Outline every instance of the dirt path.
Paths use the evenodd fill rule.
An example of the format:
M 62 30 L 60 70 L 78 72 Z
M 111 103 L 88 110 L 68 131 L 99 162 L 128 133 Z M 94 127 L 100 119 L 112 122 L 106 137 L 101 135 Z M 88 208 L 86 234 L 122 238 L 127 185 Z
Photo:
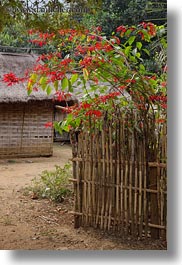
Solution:
M 163 249 L 166 247 L 158 242 L 146 242 L 134 241 L 129 238 L 119 238 L 91 229 L 74 229 L 73 220 L 73 216 L 69 213 L 73 208 L 73 199 L 70 198 L 59 204 L 55 204 L 47 200 L 34 200 L 27 196 L 23 190 L 26 186 L 30 186 L 32 179 L 40 174 L 44 169 L 52 170 L 56 164 L 63 166 L 71 157 L 71 147 L 67 145 L 60 146 L 57 142 L 54 147 L 54 153 L 53 157 L 43 158 L 0 160 L 0 249 L 43 249 L 50 250 L 55 249 L 59 250 L 76 249 L 93 249 L 97 250 L 114 249 Z

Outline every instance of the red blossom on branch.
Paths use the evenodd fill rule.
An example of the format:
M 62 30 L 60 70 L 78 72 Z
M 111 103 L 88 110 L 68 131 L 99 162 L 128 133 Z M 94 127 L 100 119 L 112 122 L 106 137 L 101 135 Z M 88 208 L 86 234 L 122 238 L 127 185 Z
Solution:
M 126 27 L 122 25 L 116 28 L 116 32 L 124 32 L 122 33 L 126 32 Z
M 101 117 L 102 116 L 102 112 L 99 110 L 90 110 L 85 113 L 86 116 L 90 116 Z
M 2 81 L 6 83 L 7 83 L 8 86 L 12 86 L 13 84 L 20 83 L 18 82 L 23 80 L 19 78 L 13 73 L 11 71 L 10 73 L 4 74 L 3 77 Z

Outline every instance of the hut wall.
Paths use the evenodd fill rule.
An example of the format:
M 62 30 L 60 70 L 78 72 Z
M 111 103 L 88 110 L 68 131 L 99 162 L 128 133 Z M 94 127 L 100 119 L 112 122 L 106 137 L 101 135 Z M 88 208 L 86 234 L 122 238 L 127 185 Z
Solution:
M 0 158 L 13 157 L 23 157 L 44 156 L 48 156 L 52 155 L 53 151 L 53 130 L 51 127 L 45 128 L 45 123 L 53 121 L 53 105 L 51 101 L 34 101 L 26 103 L 0 103 Z

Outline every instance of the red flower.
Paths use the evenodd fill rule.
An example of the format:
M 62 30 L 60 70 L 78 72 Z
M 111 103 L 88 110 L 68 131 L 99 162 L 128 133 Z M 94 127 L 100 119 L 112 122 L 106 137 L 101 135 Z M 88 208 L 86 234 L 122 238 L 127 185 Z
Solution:
M 142 26 L 145 30 L 147 27 L 147 23 L 145 22 L 141 22 L 140 25 L 142 25 Z
M 73 59 L 67 58 L 65 59 L 63 59 L 60 64 L 60 65 L 67 66 L 69 65 L 70 62 L 71 64 L 72 60 Z
M 121 90 L 123 90 L 127 87 L 123 85 L 124 86 L 121 86 L 117 87 Z
M 88 111 L 87 111 L 85 115 L 88 116 L 92 116 L 101 117 L 102 116 L 102 112 L 99 110 L 90 110 Z
M 116 32 L 124 32 L 122 33 L 126 32 L 126 30 L 125 26 L 122 25 L 116 28 Z
M 156 122 L 159 123 L 163 123 L 167 120 L 163 119 L 156 119 Z
M 149 35 L 154 36 L 156 35 L 156 29 L 154 24 L 150 22 L 146 24 L 148 25 L 147 26 Z
M 101 26 L 97 26 L 99 27 L 96 27 L 96 30 L 100 32 L 102 31 L 102 27 Z
M 167 83 L 168 82 L 161 82 L 161 86 L 164 87 L 166 87 Z
M 145 38 L 145 36 L 143 32 L 142 31 L 138 31 L 138 33 L 141 37 L 142 40 L 146 39 Z
M 16 77 L 14 73 L 11 72 L 7 74 L 4 74 L 2 81 L 9 84 L 6 85 L 10 86 L 19 82 L 21 80 L 17 77 Z
M 80 66 L 81 65 L 85 67 L 92 65 L 92 57 L 86 57 L 80 62 Z
M 52 128 L 53 127 L 53 123 L 51 122 L 46 122 L 48 123 L 44 124 L 45 128 L 47 128 L 51 127 Z
M 88 102 L 84 102 L 81 104 L 81 108 L 86 109 L 87 109 L 91 107 L 91 104 L 87 103 Z
M 124 81 L 126 81 L 126 83 L 136 83 L 136 80 L 132 79 L 128 79 Z

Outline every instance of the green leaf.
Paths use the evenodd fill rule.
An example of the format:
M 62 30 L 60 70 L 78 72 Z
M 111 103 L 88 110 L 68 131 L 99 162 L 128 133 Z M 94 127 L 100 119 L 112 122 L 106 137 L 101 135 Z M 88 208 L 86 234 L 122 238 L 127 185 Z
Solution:
M 65 78 L 63 78 L 61 82 L 62 88 L 62 90 L 65 90 L 68 86 L 68 80 L 65 76 Z
M 29 79 L 31 83 L 32 87 L 34 87 L 32 86 L 36 83 L 38 76 L 37 74 L 33 73 L 30 77 L 30 79 Z
M 49 95 L 50 95 L 52 91 L 52 90 L 51 86 L 48 86 L 46 90 L 48 96 Z
M 140 51 L 142 47 L 142 43 L 141 42 L 137 42 L 136 45 L 136 46 Z
M 73 88 L 72 84 L 70 80 L 68 80 L 68 87 L 69 85 L 68 91 L 72 93 L 73 92 Z
M 39 81 L 39 83 L 41 86 L 42 90 L 45 90 L 47 86 L 47 78 L 48 77 L 42 76 Z
M 56 91 L 58 90 L 59 83 L 58 80 L 55 80 L 53 84 Z
M 70 80 L 71 84 L 73 84 L 77 81 L 78 77 L 78 74 L 74 74 L 72 75 Z
M 78 127 L 80 125 L 81 121 L 81 119 L 80 118 L 76 118 L 75 121 L 76 126 Z
M 69 132 L 69 125 L 67 124 L 67 120 L 66 120 L 62 122 L 60 126 L 60 128 L 64 131 Z
M 134 55 L 139 59 L 140 58 L 141 54 L 138 52 Z
M 125 51 L 125 53 L 128 57 L 129 52 L 130 53 L 132 46 L 127 46 L 129 47 L 126 47 L 124 51 Z
M 132 30 L 131 29 L 127 29 L 126 33 L 125 31 L 125 36 L 129 36 L 131 34 Z
M 133 45 L 132 44 L 135 40 L 136 36 L 131 36 L 128 40 L 129 45 Z
M 28 96 L 32 93 L 32 89 L 28 89 L 27 92 Z
M 88 80 L 88 76 L 89 74 L 86 68 L 83 68 L 83 75 L 85 80 Z
M 141 71 L 145 71 L 145 68 L 143 64 L 140 64 L 139 67 Z
M 144 48 L 143 50 L 149 57 L 150 55 L 150 53 L 148 49 Z

